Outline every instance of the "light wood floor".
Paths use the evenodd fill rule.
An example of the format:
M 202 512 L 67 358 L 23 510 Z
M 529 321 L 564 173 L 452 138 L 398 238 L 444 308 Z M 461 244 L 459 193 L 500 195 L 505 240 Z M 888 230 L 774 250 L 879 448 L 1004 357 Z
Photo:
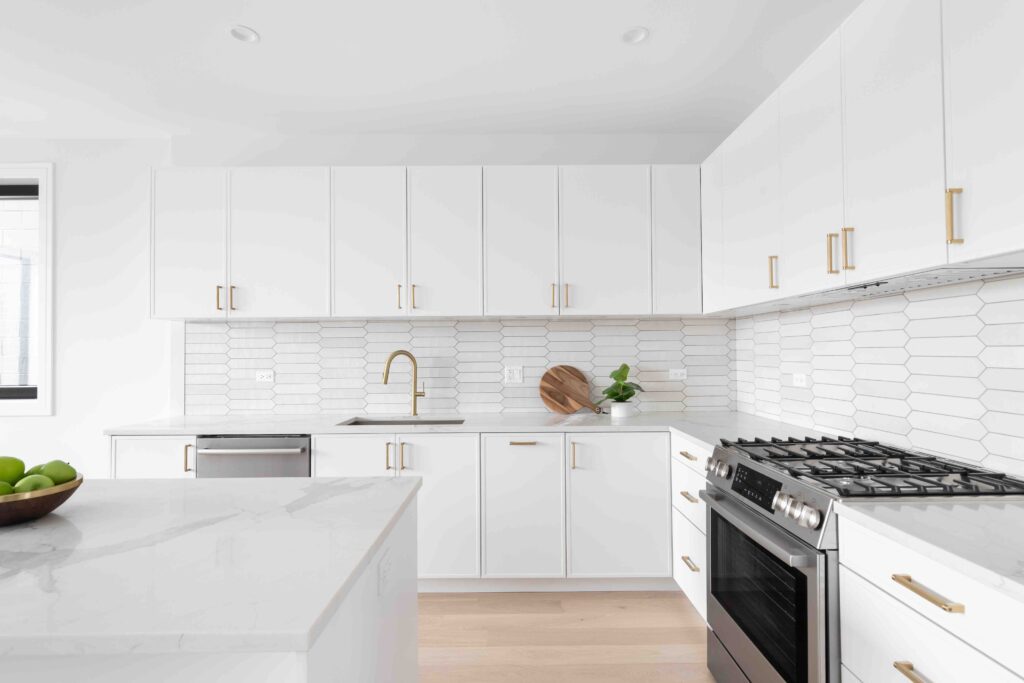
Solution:
M 421 683 L 505 683 L 512 682 L 605 683 L 633 680 L 646 683 L 714 683 L 706 668 L 706 626 L 681 592 L 590 593 L 516 593 L 422 594 L 419 600 L 419 658 Z

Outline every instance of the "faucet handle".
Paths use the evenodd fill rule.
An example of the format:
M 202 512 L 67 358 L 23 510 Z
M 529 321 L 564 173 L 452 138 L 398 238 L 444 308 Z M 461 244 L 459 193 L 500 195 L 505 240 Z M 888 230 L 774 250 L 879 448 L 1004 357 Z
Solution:
M 424 397 L 426 396 L 425 387 L 425 382 L 420 382 L 421 389 L 416 390 L 415 393 L 417 397 Z

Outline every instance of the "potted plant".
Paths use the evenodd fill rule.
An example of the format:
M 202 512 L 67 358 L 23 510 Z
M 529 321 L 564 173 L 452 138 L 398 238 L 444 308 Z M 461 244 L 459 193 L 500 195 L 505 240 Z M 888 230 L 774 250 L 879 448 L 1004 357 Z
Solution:
M 604 396 L 598 403 L 610 400 L 612 402 L 610 411 L 612 418 L 626 417 L 632 413 L 632 407 L 629 402 L 635 396 L 638 391 L 643 391 L 642 387 L 636 383 L 628 381 L 628 377 L 630 369 L 629 365 L 623 363 L 620 367 L 608 375 L 614 382 L 602 392 Z

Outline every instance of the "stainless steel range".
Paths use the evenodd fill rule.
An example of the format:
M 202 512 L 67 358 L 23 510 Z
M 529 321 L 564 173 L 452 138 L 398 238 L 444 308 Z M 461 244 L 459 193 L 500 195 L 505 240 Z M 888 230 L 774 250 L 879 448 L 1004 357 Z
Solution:
M 866 440 L 822 438 L 722 441 L 707 464 L 709 486 L 700 495 L 708 503 L 708 664 L 718 683 L 835 683 L 839 681 L 838 590 L 838 541 L 834 508 L 836 500 L 854 498 L 1018 495 L 1024 493 L 1024 482 L 999 473 Z

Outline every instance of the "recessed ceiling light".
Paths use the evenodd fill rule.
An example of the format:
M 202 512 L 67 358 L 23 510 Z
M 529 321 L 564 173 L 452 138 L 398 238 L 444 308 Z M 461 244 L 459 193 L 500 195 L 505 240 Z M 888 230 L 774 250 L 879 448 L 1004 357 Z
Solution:
M 650 34 L 649 29 L 642 26 L 637 26 L 626 31 L 622 36 L 623 43 L 633 45 L 642 43 L 647 40 Z
M 230 35 L 238 41 L 248 43 L 255 43 L 260 41 L 260 36 L 258 32 L 249 27 L 240 24 L 232 26 L 229 30 Z

